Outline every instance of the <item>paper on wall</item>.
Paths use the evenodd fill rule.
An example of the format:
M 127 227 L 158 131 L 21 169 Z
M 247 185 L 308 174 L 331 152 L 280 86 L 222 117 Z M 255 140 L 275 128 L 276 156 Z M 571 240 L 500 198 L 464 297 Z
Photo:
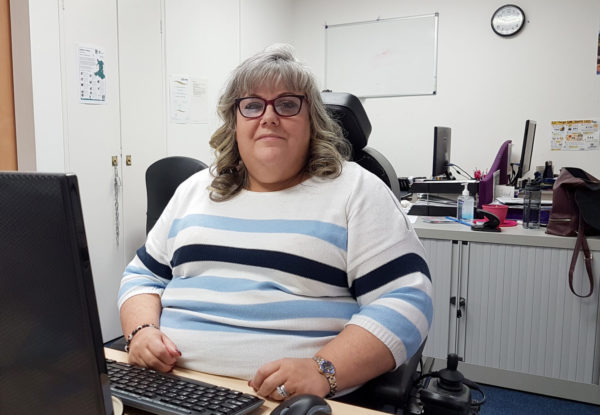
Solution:
M 80 93 L 80 103 L 87 104 L 106 104 L 106 79 L 105 68 L 104 49 L 99 47 L 91 46 L 79 45 L 78 50 Z
M 204 78 L 191 78 L 192 89 L 191 99 L 190 118 L 192 123 L 208 123 L 208 105 L 207 90 L 208 80 Z
M 189 123 L 192 92 L 192 84 L 189 76 L 179 75 L 171 75 L 169 84 L 170 100 L 170 107 L 171 121 L 178 123 Z
M 598 150 L 600 147 L 600 137 L 599 122 L 596 120 L 575 120 L 571 121 L 551 121 L 552 128 L 551 151 L 583 151 Z

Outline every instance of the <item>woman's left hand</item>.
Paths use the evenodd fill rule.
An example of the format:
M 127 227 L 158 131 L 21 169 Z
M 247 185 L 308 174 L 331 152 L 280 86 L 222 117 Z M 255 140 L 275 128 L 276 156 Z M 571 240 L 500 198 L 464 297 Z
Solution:
M 248 383 L 259 396 L 266 397 L 279 401 L 283 400 L 294 395 L 305 394 L 312 394 L 324 397 L 329 393 L 329 384 L 327 380 L 318 370 L 316 362 L 309 358 L 286 358 L 267 363 L 260 367 L 253 378 Z M 282 396 L 277 389 L 282 384 L 288 396 Z

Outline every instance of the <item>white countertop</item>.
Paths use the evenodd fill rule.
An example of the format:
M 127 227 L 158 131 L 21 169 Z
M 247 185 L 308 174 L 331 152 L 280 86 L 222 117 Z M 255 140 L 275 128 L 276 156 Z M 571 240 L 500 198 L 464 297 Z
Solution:
M 417 234 L 421 238 L 468 241 L 488 243 L 544 247 L 573 249 L 576 241 L 576 237 L 566 237 L 551 235 L 545 233 L 545 226 L 538 229 L 524 229 L 521 224 L 513 227 L 507 227 L 501 228 L 501 232 L 493 232 L 473 231 L 468 226 L 458 223 L 445 223 L 437 224 L 424 222 L 420 216 L 413 225 Z M 600 236 L 588 236 L 587 238 L 590 249 L 596 251 L 600 251 Z

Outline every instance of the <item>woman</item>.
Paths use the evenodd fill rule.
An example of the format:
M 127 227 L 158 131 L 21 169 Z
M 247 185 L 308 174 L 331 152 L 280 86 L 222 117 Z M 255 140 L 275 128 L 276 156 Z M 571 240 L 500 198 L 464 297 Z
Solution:
M 380 179 L 348 160 L 349 150 L 338 125 L 327 115 L 311 72 L 294 58 L 288 47 L 278 45 L 248 59 L 235 70 L 218 105 L 223 124 L 210 139 L 217 158 L 210 171 L 200 171 L 181 185 L 125 272 L 118 297 L 123 330 L 129 341 L 129 362 L 168 372 L 175 364 L 200 371 L 248 379 L 257 394 L 277 400 L 296 394 L 310 393 L 322 396 L 343 395 L 378 375 L 398 367 L 417 350 L 427 334 L 432 319 L 431 286 L 422 246 L 400 209 L 397 200 Z

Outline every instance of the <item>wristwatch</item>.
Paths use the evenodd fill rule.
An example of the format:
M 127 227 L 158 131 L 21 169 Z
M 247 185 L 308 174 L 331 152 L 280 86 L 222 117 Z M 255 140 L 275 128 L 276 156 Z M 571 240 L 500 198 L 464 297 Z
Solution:
M 319 372 L 326 378 L 329 384 L 330 391 L 326 398 L 329 398 L 334 396 L 337 390 L 337 384 L 335 375 L 336 373 L 335 368 L 332 362 L 326 360 L 319 356 L 316 356 L 312 359 L 317 363 Z

